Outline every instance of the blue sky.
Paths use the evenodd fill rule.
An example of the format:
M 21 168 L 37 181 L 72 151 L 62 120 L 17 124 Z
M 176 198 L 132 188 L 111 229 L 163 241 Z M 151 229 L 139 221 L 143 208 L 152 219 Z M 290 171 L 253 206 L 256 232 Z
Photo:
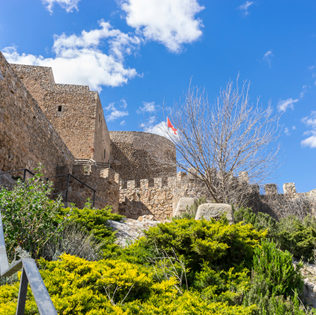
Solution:
M 305 192 L 316 188 L 316 24 L 316 1 L 272 0 L 243 1 L 235 0 L 218 1 L 188 0 L 30 0 L 0 0 L 0 48 L 10 62 L 48 66 L 52 66 L 57 83 L 88 84 L 91 89 L 99 91 L 109 130 L 142 130 L 141 126 L 163 102 L 169 107 L 182 96 L 188 87 L 191 78 L 194 85 L 205 87 L 210 101 L 215 100 L 221 87 L 240 73 L 240 79 L 251 81 L 250 96 L 254 103 L 260 96 L 260 103 L 264 108 L 270 101 L 275 111 L 283 112 L 281 123 L 283 127 L 281 142 L 285 160 L 275 181 L 281 188 L 284 182 L 295 182 L 298 192 Z

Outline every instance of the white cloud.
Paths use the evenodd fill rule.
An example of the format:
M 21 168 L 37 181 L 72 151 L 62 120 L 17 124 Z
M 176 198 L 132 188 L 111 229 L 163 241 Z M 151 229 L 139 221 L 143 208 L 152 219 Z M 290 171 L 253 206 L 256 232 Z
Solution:
M 302 122 L 308 126 L 312 127 L 312 128 L 316 129 L 316 111 L 312 111 L 310 117 L 304 117 L 302 120 Z
M 274 57 L 274 56 L 271 50 L 270 50 L 266 52 L 263 57 L 263 60 L 267 62 L 268 63 L 270 68 L 271 68 L 271 58 Z
M 7 47 L 3 49 L 3 53 L 7 60 L 11 63 L 45 66 L 52 67 L 56 82 L 60 83 L 89 85 L 91 89 L 101 91 L 103 85 L 112 87 L 121 85 L 125 83 L 130 79 L 134 78 L 137 74 L 136 69 L 124 68 L 124 55 L 131 53 L 132 49 L 138 48 L 141 42 L 139 38 L 135 36 L 131 36 L 113 28 L 109 23 L 102 20 L 99 22 L 100 28 L 88 32 L 84 31 L 78 36 L 74 34 L 69 36 L 63 34 L 59 36 L 55 34 L 54 39 L 53 51 L 56 58 L 46 58 L 39 56 L 24 53 L 20 55 L 15 47 Z M 106 40 L 109 46 L 108 54 L 104 53 L 99 47 L 103 45 L 103 40 Z
M 54 3 L 59 4 L 62 8 L 66 10 L 66 12 L 72 12 L 75 8 L 78 12 L 78 7 L 77 5 L 80 0 L 42 0 L 42 2 L 51 13 L 53 12 L 52 10 Z
M 126 121 L 124 120 L 120 122 L 120 126 L 122 126 L 126 125 Z
M 292 130 L 296 130 L 296 127 L 294 126 L 292 126 Z
M 304 117 L 302 120 L 303 123 L 307 126 L 311 128 L 311 130 L 309 130 L 303 133 L 303 135 L 311 135 L 311 136 L 301 141 L 301 145 L 303 146 L 307 146 L 311 148 L 316 148 L 316 111 L 312 111 L 310 116 L 308 117 Z
M 121 102 L 120 106 L 121 108 L 126 109 L 127 107 L 127 101 L 126 103 L 125 99 L 121 99 L 120 104 Z
M 143 105 L 139 107 L 140 108 L 136 111 L 139 115 L 140 114 L 147 112 L 154 112 L 155 110 L 155 102 L 143 102 Z
M 254 2 L 250 1 L 246 1 L 244 4 L 240 5 L 237 9 L 241 10 L 242 12 L 243 10 L 243 15 L 245 16 L 249 14 L 248 9 L 253 3 L 254 5 Z
M 110 114 L 106 116 L 106 120 L 109 122 L 117 120 L 117 119 L 122 117 L 127 116 L 129 115 L 128 111 L 124 111 L 117 109 L 116 105 L 115 107 L 115 102 L 111 103 L 110 103 L 108 107 L 105 107 L 106 112 L 107 111 L 110 111 Z M 125 105 L 121 106 L 119 105 L 121 108 L 126 109 L 125 103 L 126 105 L 125 99 L 123 104 Z
M 167 123 L 164 121 L 161 122 L 155 125 L 149 125 L 145 126 L 143 123 L 143 127 L 141 124 L 141 128 L 142 127 L 144 132 L 146 132 L 156 134 L 164 137 L 170 140 L 174 140 L 178 139 L 179 135 L 178 135 L 179 133 L 178 132 L 176 136 L 174 133 L 171 129 L 167 127 Z
M 301 145 L 303 146 L 307 146 L 311 148 L 316 148 L 316 135 L 314 135 L 310 137 L 305 139 L 306 140 L 301 141 Z
M 279 111 L 285 112 L 287 109 L 288 108 L 289 108 L 293 109 L 294 107 L 294 103 L 298 102 L 299 101 L 298 99 L 294 99 L 294 101 L 292 98 L 288 98 L 290 99 L 284 100 L 279 101 L 277 106 Z
M 121 0 L 121 7 L 126 13 L 126 21 L 128 25 L 136 29 L 138 33 L 143 35 L 148 40 L 153 40 L 161 43 L 167 47 L 171 52 L 180 52 L 183 44 L 191 43 L 198 39 L 202 34 L 201 28 L 203 27 L 202 21 L 194 16 L 205 8 L 199 5 L 198 0 Z
M 284 130 L 285 134 L 288 136 L 290 136 L 290 133 L 288 128 L 286 127 Z
M 300 98 L 303 98 L 305 94 L 306 93 L 308 88 L 309 88 L 311 87 L 307 85 L 303 85 L 302 90 L 302 92 L 300 94 Z

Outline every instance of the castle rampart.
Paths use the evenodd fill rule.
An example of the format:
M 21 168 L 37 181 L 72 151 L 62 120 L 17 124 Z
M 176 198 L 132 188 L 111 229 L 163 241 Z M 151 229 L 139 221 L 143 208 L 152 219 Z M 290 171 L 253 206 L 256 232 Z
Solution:
M 90 91 L 89 87 L 66 84 L 55 84 L 52 68 L 20 65 L 9 65 L 0 52 L 0 164 L 2 171 L 24 168 L 34 169 L 41 162 L 45 167 L 45 171 L 48 176 L 59 174 L 72 174 L 97 191 L 96 196 L 96 207 L 100 208 L 112 204 L 114 211 L 136 219 L 143 214 L 152 214 L 158 220 L 165 220 L 171 218 L 180 198 L 191 197 L 196 200 L 204 196 L 209 203 L 213 201 L 209 191 L 193 169 L 187 174 L 183 172 L 176 173 L 176 150 L 174 144 L 162 136 L 141 132 L 108 132 L 98 92 Z M 283 185 L 284 194 L 280 194 L 275 184 L 265 184 L 265 194 L 261 195 L 259 185 L 250 185 L 247 172 L 240 172 L 239 177 L 231 176 L 232 183 L 229 188 L 233 195 L 236 188 L 242 191 L 247 199 L 247 205 L 258 211 L 268 213 L 278 219 L 289 214 L 303 215 L 309 213 L 315 213 L 316 190 L 303 194 L 297 193 L 294 182 Z M 68 201 L 76 203 L 78 207 L 83 207 L 87 199 L 93 197 L 93 193 L 86 186 L 70 177 L 70 186 L 68 192 Z M 67 181 L 62 177 L 58 177 L 55 181 L 55 192 L 64 192 Z M 216 181 L 219 186 L 224 174 L 211 169 L 205 174 Z M 111 162 L 111 168 L 103 168 L 108 165 L 102 162 Z
M 73 85 L 67 84 L 55 84 L 52 69 L 48 67 L 17 65 L 11 65 L 36 100 L 63 140 L 76 159 L 93 159 L 98 162 L 108 162 L 110 158 L 111 152 L 110 139 L 101 104 L 98 93 L 90 90 L 88 86 Z
M 145 215 L 152 215 L 158 220 L 162 221 L 172 217 L 178 201 L 183 197 L 189 197 L 197 200 L 202 197 L 206 198 L 207 202 L 214 202 L 205 184 L 199 180 L 199 178 L 189 173 L 182 172 L 178 172 L 176 176 L 167 178 L 154 178 L 150 183 L 148 179 L 142 179 L 138 181 L 133 180 L 129 181 L 121 181 L 119 212 L 124 215 L 136 219 L 140 216 Z M 290 214 L 300 215 L 315 214 L 316 208 L 316 193 L 296 193 L 295 183 L 287 183 L 283 185 L 284 194 L 278 193 L 277 184 L 268 184 L 264 185 L 265 194 L 260 194 L 260 186 L 255 184 L 250 185 L 247 172 L 243 172 L 236 178 L 237 184 L 247 191 L 247 198 L 248 202 L 247 206 L 251 207 L 256 212 L 268 213 L 275 218 L 279 219 Z
M 112 148 L 113 166 L 116 172 L 120 174 L 122 180 L 136 180 L 136 186 L 139 186 L 139 180 L 145 178 L 152 182 L 154 178 L 160 177 L 164 178 L 171 177 L 176 175 L 176 150 L 174 144 L 167 139 L 161 136 L 149 133 L 139 132 L 111 131 L 110 136 L 112 143 Z
M 0 163 L 2 171 L 8 171 L 23 168 L 34 169 L 40 163 L 44 164 L 46 174 L 50 175 L 55 174 L 56 166 L 69 165 L 70 169 L 74 161 L 74 157 L 43 112 L 38 104 L 18 77 L 10 65 L 5 59 L 0 51 Z M 48 78 L 51 73 L 45 72 Z

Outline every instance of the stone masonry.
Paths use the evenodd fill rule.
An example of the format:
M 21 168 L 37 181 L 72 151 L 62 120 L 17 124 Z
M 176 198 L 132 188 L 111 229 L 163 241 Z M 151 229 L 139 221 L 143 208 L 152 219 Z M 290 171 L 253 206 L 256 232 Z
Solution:
M 88 86 L 55 83 L 52 69 L 48 67 L 17 65 L 9 65 L 0 52 L 0 171 L 7 171 L 24 168 L 32 170 L 40 163 L 44 164 L 46 176 L 71 174 L 97 191 L 96 196 L 96 207 L 101 208 L 110 204 L 114 211 L 135 219 L 145 215 L 152 215 L 155 220 L 164 221 L 173 216 L 173 212 L 180 198 L 185 197 L 197 199 L 204 196 L 209 203 L 213 201 L 206 187 L 191 170 L 190 175 L 183 172 L 176 173 L 176 149 L 172 142 L 161 136 L 143 132 L 119 131 L 108 131 L 98 93 L 90 90 Z M 294 183 L 284 184 L 284 194 L 279 194 L 275 184 L 265 184 L 265 195 L 260 195 L 259 186 L 249 184 L 248 175 L 244 172 L 235 177 L 236 185 L 240 185 L 249 191 L 249 204 L 254 210 L 268 213 L 278 219 L 289 214 L 296 214 L 297 209 L 302 212 L 315 214 L 315 204 L 311 204 L 309 200 L 316 199 L 316 190 L 303 194 L 297 194 Z M 89 197 L 92 201 L 93 193 L 86 186 L 70 177 L 68 196 L 68 201 L 76 203 L 78 207 L 83 207 Z M 61 176 L 53 179 L 56 193 L 65 191 L 67 183 L 65 177 Z M 110 167 L 103 162 L 110 162 Z
M 108 161 L 110 154 L 110 141 L 102 109 L 97 92 L 90 92 L 87 87 L 62 85 L 56 85 L 50 68 L 41 67 L 17 66 L 11 67 L 0 52 L 0 168 L 3 172 L 24 168 L 34 171 L 40 162 L 44 167 L 44 176 L 52 176 L 70 173 L 96 190 L 96 207 L 101 208 L 107 205 L 111 205 L 114 211 L 118 212 L 119 192 L 119 185 L 113 180 L 119 176 L 112 169 L 105 169 L 92 165 L 88 171 L 83 166 L 75 165 L 75 154 L 80 152 L 79 145 L 81 140 L 89 146 L 94 150 L 82 150 L 87 153 L 76 157 L 88 158 L 92 156 L 99 161 Z M 82 184 L 70 177 L 68 196 L 68 201 L 83 207 L 89 197 L 92 201 L 93 193 Z M 79 126 L 77 131 L 74 126 L 75 118 L 80 124 L 80 119 L 76 115 L 74 120 L 70 113 L 75 110 L 74 104 L 80 100 L 88 105 L 87 118 L 83 127 Z M 55 193 L 64 192 L 67 184 L 67 177 L 53 178 Z M 61 103 L 65 106 L 61 113 L 52 113 L 53 101 Z M 24 68 L 24 72 L 29 71 L 32 75 L 28 74 L 23 77 L 18 77 L 14 69 Z M 71 141 L 73 145 L 64 142 L 71 139 L 71 135 L 79 135 L 81 133 L 82 139 L 75 138 Z M 71 93 L 77 97 L 68 102 L 66 96 L 70 98 Z M 33 95 L 27 89 L 20 78 L 24 79 Z M 61 128 L 67 124 L 66 116 L 71 120 L 67 128 Z M 47 101 L 52 94 L 53 96 L 51 104 Z M 82 102 L 78 108 L 79 112 L 84 106 Z M 13 176 L 22 176 L 22 173 L 14 173 Z M 69 139 L 65 135 L 68 127 Z M 65 114 L 69 108 L 69 114 Z M 82 112 L 81 117 L 84 121 Z
M 63 140 L 76 159 L 93 159 L 98 162 L 108 162 L 110 158 L 111 152 L 110 139 L 101 104 L 98 93 L 90 90 L 88 86 L 64 84 L 56 84 L 53 75 L 52 69 L 48 67 L 20 65 L 16 65 L 12 64 L 11 66 L 42 109 L 47 118 L 52 124 Z
M 112 149 L 113 166 L 116 172 L 120 174 L 121 179 L 123 182 L 123 188 L 126 188 L 126 181 L 131 180 L 136 180 L 136 187 L 139 187 L 141 179 L 149 179 L 149 185 L 153 185 L 154 179 L 160 177 L 165 179 L 176 175 L 176 150 L 174 144 L 169 140 L 161 136 L 153 134 L 141 132 L 133 132 L 111 131 L 110 134 Z
M 46 174 L 55 174 L 56 166 L 68 165 L 71 169 L 74 159 L 74 157 L 52 124 L 47 118 L 38 104 L 0 52 L 0 167 L 4 172 L 23 168 L 34 169 L 40 162 L 45 166 Z

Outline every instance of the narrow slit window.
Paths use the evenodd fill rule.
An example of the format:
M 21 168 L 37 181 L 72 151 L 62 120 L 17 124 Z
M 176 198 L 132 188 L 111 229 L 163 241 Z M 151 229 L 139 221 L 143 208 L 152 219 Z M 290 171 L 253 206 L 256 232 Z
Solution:
M 58 106 L 58 112 L 61 112 L 62 110 L 62 106 Z
M 104 158 L 105 160 L 106 153 L 105 148 L 104 151 Z

